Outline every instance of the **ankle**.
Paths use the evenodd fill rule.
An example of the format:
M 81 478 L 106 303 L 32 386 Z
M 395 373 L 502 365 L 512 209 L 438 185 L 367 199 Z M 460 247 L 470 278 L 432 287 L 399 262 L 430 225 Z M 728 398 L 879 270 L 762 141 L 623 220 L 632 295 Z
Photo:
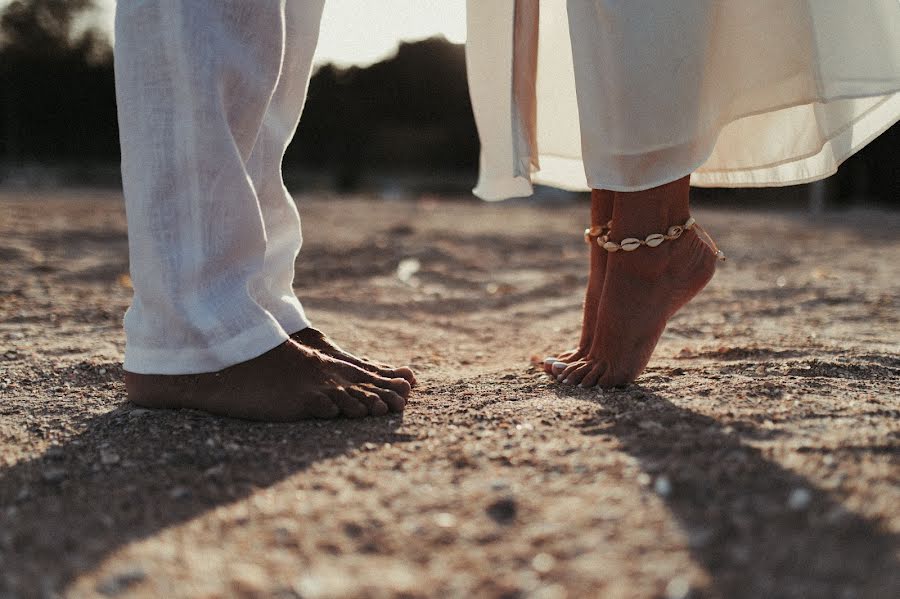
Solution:
M 639 192 L 616 193 L 615 197 L 612 224 L 611 239 L 618 240 L 629 237 L 643 238 L 654 233 L 665 233 L 670 226 L 684 224 L 690 215 L 689 202 L 689 178 L 686 177 L 667 184 Z

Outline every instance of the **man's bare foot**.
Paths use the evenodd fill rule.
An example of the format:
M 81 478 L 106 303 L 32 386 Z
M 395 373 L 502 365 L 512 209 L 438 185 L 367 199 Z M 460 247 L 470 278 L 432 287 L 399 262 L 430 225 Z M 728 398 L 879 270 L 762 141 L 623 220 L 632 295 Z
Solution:
M 223 416 L 262 421 L 291 421 L 314 418 L 334 418 L 340 416 L 355 418 L 403 411 L 411 386 L 404 378 L 386 378 L 289 340 L 262 355 L 218 372 L 192 375 L 151 375 L 125 372 L 125 382 L 129 401 L 147 408 L 196 409 Z
M 291 335 L 291 339 L 300 344 L 313 349 L 338 360 L 352 364 L 367 371 L 376 373 L 385 378 L 403 378 L 412 386 L 416 385 L 416 378 L 412 370 L 406 366 L 398 368 L 365 358 L 358 357 L 344 350 L 322 332 L 312 327 L 308 327 Z
M 590 249 L 590 270 L 583 311 L 582 331 L 579 342 L 576 348 L 545 358 L 543 365 L 544 370 L 549 374 L 559 375 L 570 363 L 577 361 L 587 355 L 592 345 L 593 337 L 596 327 L 596 319 L 604 282 L 607 256 L 607 252 L 596 244 L 595 238 L 591 238 Z M 594 189 L 591 194 L 591 226 L 601 227 L 606 226 L 612 216 L 614 193 L 609 191 Z
M 556 376 L 561 382 L 586 387 L 597 385 L 604 387 L 621 385 L 634 381 L 647 364 L 670 317 L 702 290 L 715 272 L 716 252 L 696 235 L 695 230 L 687 230 L 677 239 L 666 241 L 654 248 L 641 247 L 631 252 L 620 251 L 608 254 L 605 278 L 591 347 L 587 355 L 567 366 Z M 689 214 L 688 200 L 689 186 L 686 178 L 643 192 L 615 193 L 613 228 L 610 237 L 617 240 L 627 237 L 643 238 L 651 233 L 664 232 L 672 225 L 685 223 Z

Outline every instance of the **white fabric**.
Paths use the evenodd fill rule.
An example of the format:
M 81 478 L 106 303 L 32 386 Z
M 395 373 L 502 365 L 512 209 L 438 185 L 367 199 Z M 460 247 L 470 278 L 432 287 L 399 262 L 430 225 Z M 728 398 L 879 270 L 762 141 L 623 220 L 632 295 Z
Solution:
M 304 103 L 324 0 L 248 2 L 241 0 L 148 0 L 117 3 L 115 60 L 124 188 L 128 221 L 133 301 L 125 317 L 126 337 L 125 370 L 150 374 L 183 374 L 215 371 L 263 354 L 309 324 L 292 288 L 294 262 L 301 244 L 299 215 L 281 179 L 281 158 L 295 130 Z
M 900 1 L 892 0 L 541 0 L 536 65 L 536 131 L 528 132 L 529 122 L 521 109 L 513 65 L 522 63 L 514 54 L 523 50 L 514 40 L 527 38 L 521 29 L 538 25 L 516 17 L 516 10 L 532 12 L 538 0 L 469 0 L 467 55 L 470 91 L 482 145 L 480 178 L 474 193 L 488 200 L 531 194 L 531 181 L 571 189 L 597 188 L 631 192 L 654 187 L 693 173 L 691 183 L 698 186 L 769 186 L 809 182 L 832 174 L 840 163 L 900 119 Z

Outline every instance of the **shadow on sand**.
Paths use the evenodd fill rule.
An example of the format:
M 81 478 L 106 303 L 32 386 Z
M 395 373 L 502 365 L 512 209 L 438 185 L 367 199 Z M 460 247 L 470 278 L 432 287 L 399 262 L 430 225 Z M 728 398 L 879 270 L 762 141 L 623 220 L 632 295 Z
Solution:
M 847 510 L 833 494 L 816 487 L 810 480 L 785 468 L 742 440 L 769 437 L 762 431 L 733 431 L 709 417 L 678 406 L 645 388 L 609 392 L 590 401 L 598 405 L 596 413 L 581 425 L 583 434 L 617 437 L 623 450 L 638 459 L 642 469 L 651 477 L 653 487 L 686 533 L 692 555 L 710 575 L 714 597 L 881 598 L 900 596 L 900 566 L 895 555 L 900 539 L 873 521 Z
M 402 422 L 399 416 L 350 421 L 307 422 L 292 424 L 268 424 L 218 418 L 191 411 L 147 411 L 124 404 L 113 411 L 74 424 L 83 431 L 38 457 L 0 470 L 0 597 L 56 596 L 81 574 L 90 571 L 118 548 L 204 514 L 215 507 L 237 501 L 304 470 L 316 462 L 344 454 L 365 443 L 404 443 L 408 436 L 395 432 Z M 129 583 L 127 572 L 121 580 L 107 581 L 100 592 L 114 594 L 124 591 Z

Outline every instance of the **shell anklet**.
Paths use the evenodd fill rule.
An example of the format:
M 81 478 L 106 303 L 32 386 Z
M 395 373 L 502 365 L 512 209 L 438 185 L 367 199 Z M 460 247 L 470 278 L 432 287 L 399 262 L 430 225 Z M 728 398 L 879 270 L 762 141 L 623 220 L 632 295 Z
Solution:
M 694 220 L 692 216 L 682 225 L 677 225 L 670 227 L 665 234 L 658 233 L 650 234 L 643 240 L 636 238 L 626 238 L 619 242 L 609 241 L 609 234 L 611 230 L 612 220 L 605 226 L 594 226 L 584 231 L 584 240 L 590 244 L 594 238 L 598 246 L 611 253 L 621 250 L 628 252 L 633 251 L 642 246 L 654 248 L 666 241 L 678 239 L 685 231 L 695 229 L 712 249 L 719 260 L 725 260 L 725 255 L 717 246 L 709 234 Z

